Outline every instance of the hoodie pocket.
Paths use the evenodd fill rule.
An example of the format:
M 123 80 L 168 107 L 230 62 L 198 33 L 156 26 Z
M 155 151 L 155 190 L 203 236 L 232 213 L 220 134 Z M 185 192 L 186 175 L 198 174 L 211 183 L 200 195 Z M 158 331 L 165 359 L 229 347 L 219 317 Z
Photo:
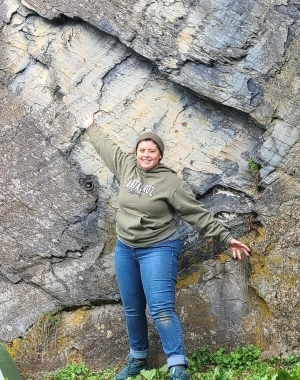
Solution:
M 128 230 L 145 230 L 145 227 L 142 226 L 141 221 L 142 218 L 138 216 L 131 214 L 129 214 L 119 210 L 117 214 L 116 221 L 118 227 L 125 231 Z

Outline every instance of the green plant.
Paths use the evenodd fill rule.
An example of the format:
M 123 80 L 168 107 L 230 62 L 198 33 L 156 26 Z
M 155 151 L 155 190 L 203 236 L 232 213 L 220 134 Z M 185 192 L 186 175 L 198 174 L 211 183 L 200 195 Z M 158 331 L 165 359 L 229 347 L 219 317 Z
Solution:
M 259 178 L 259 170 L 261 169 L 261 165 L 253 160 L 250 156 L 247 160 L 248 164 L 248 168 L 250 171 L 252 175 L 256 186 L 258 186 Z
M 213 363 L 213 356 L 210 352 L 207 346 L 204 346 L 199 349 L 192 352 L 189 356 L 189 369 L 191 372 L 199 370 L 199 368 L 206 368 L 212 365 Z
M 54 313 L 55 312 L 43 312 L 45 313 L 41 313 L 37 321 L 37 328 L 38 328 L 40 332 L 40 336 L 43 338 L 45 347 L 47 347 L 50 343 L 51 345 L 51 341 L 55 341 L 56 335 L 56 330 L 57 326 L 58 318 Z
M 258 359 L 261 352 L 260 348 L 253 345 L 246 347 L 237 347 L 234 351 L 227 354 L 224 353 L 224 349 L 220 349 L 215 355 L 216 359 L 216 363 L 219 367 L 224 368 L 230 368 L 235 370 L 247 368 L 255 363 Z
M 142 370 L 140 374 L 141 375 L 136 376 L 135 379 L 136 380 L 151 380 L 168 378 L 169 377 L 167 364 L 164 366 L 157 369 L 147 370 Z
M 188 356 L 189 364 L 188 372 L 190 376 L 190 380 L 300 380 L 300 359 L 299 355 L 291 355 L 287 358 L 276 356 L 264 361 L 259 360 L 261 349 L 253 344 L 246 347 L 238 347 L 232 351 L 227 353 L 223 347 L 214 352 L 210 350 L 205 346 L 195 351 Z M 42 380 L 113 380 L 117 369 L 109 369 L 98 372 L 90 372 L 85 364 L 69 364 L 64 368 L 53 374 L 49 375 Z M 140 374 L 133 378 L 135 380 L 167 380 L 170 376 L 166 365 L 160 368 L 148 370 L 142 370 Z
M 261 165 L 253 160 L 250 156 L 247 160 L 248 164 L 248 167 L 252 174 L 258 174 L 259 170 L 261 169 Z
M 53 328 L 56 324 L 58 321 L 58 319 L 54 312 L 43 312 L 39 317 L 37 323 L 40 327 L 47 330 Z
M 86 375 L 87 375 L 89 371 L 85 363 L 81 363 L 83 364 L 68 364 L 64 369 L 60 370 L 56 373 L 45 378 L 45 380 L 69 380 L 86 379 Z
M 116 369 L 113 370 L 109 369 L 103 371 L 97 372 L 90 372 L 88 368 L 84 362 L 80 364 L 69 364 L 64 368 L 55 373 L 47 375 L 43 380 L 113 380 L 116 373 Z

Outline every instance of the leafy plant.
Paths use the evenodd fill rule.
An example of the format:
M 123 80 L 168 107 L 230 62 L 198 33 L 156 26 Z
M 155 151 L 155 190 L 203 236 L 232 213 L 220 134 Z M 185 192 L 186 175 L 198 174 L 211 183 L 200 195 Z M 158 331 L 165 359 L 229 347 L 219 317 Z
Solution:
M 261 165 L 253 160 L 250 156 L 247 160 L 248 164 L 248 167 L 254 179 L 256 187 L 258 185 L 259 179 L 259 170 L 261 169 Z
M 248 167 L 252 174 L 257 174 L 261 168 L 261 165 L 253 160 L 250 156 L 247 160 L 248 164 Z
M 142 370 L 140 374 L 141 375 L 136 376 L 135 379 L 136 380 L 151 380 L 168 378 L 169 376 L 168 369 L 167 365 L 157 369 L 147 370 Z
M 76 380 L 87 379 L 87 375 L 89 374 L 89 371 L 85 363 L 81 363 L 83 364 L 69 364 L 63 369 L 52 375 L 51 374 L 46 377 L 45 380 Z M 98 378 L 94 378 L 95 380 L 98 379 L 100 380 L 99 376 Z
M 238 347 L 233 351 L 227 353 L 223 347 L 213 353 L 206 345 L 188 355 L 189 365 L 188 372 L 191 380 L 300 380 L 300 355 L 291 355 L 287 358 L 276 356 L 262 362 L 259 358 L 262 349 L 254 345 L 250 345 L 246 347 Z M 90 372 L 86 365 L 84 364 L 69 364 L 63 369 L 53 374 L 50 374 L 42 380 L 113 380 L 118 369 L 109 369 L 99 372 Z M 166 365 L 160 368 L 148 370 L 142 370 L 140 374 L 134 377 L 134 380 L 167 380 L 169 377 L 169 372 Z

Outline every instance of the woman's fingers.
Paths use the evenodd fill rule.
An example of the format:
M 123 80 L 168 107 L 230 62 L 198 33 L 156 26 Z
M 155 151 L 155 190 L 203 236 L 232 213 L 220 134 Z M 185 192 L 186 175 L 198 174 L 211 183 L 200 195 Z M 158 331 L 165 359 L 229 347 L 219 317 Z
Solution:
M 230 243 L 230 247 L 232 251 L 232 255 L 235 260 L 237 258 L 241 260 L 242 258 L 242 254 L 246 255 L 244 256 L 249 256 L 250 254 L 250 248 L 241 242 L 235 239 L 232 239 Z
M 93 124 L 94 122 L 94 113 L 92 111 L 88 111 L 83 115 L 82 115 L 78 118 L 78 122 L 85 128 L 87 128 Z

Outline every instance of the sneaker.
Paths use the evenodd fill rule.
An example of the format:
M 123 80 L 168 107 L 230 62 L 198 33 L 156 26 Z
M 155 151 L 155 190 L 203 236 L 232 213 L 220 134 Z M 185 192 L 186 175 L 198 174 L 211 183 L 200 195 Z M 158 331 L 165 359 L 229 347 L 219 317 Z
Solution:
M 170 370 L 170 376 L 169 380 L 189 380 L 189 376 L 186 371 L 182 368 L 178 366 L 172 366 Z
M 115 376 L 115 380 L 124 380 L 128 378 L 129 377 L 134 376 L 140 373 L 140 371 L 144 369 L 148 370 L 149 366 L 146 359 L 134 359 L 132 355 L 130 354 L 129 354 L 126 366 Z

